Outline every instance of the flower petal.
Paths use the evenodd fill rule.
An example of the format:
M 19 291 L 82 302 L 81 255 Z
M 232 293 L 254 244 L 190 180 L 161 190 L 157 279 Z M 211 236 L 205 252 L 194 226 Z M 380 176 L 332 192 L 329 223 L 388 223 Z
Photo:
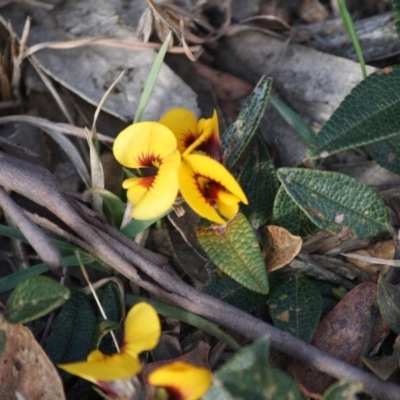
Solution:
M 111 381 L 130 377 L 140 372 L 142 365 L 137 357 L 132 357 L 125 353 L 116 353 L 109 356 L 105 355 L 98 350 L 96 350 L 88 355 L 88 361 L 84 361 L 58 365 L 58 367 L 74 375 L 76 375 L 91 382 L 96 383 L 99 381 Z
M 208 202 L 203 193 L 196 178 L 196 174 L 191 167 L 187 160 L 190 156 L 186 157 L 180 165 L 179 173 L 180 191 L 184 199 L 191 208 L 200 216 L 221 225 L 225 225 L 226 221 L 222 219 L 212 205 Z
M 228 219 L 232 219 L 238 212 L 239 211 L 239 207 L 238 202 L 231 204 L 226 203 L 217 199 L 216 200 L 216 204 L 218 209 L 223 216 Z
M 157 346 L 161 333 L 161 326 L 159 318 L 153 307 L 143 301 L 131 308 L 126 317 L 125 325 L 124 340 L 121 352 L 136 358 L 138 354 L 144 351 L 151 350 Z
M 127 196 L 128 200 L 135 206 L 131 214 L 132 217 L 139 220 L 147 220 L 156 218 L 167 212 L 174 202 L 178 193 L 179 189 L 178 171 L 180 166 L 181 158 L 179 151 L 175 150 L 176 151 L 163 160 L 160 165 L 155 176 L 142 178 L 129 178 L 123 182 L 123 187 L 128 187 Z
M 172 131 L 176 138 L 178 143 L 178 150 L 182 153 L 196 140 L 198 136 L 197 123 L 197 119 L 195 115 L 189 110 L 182 108 L 174 108 L 169 111 L 162 116 L 159 122 L 167 127 Z
M 200 182 L 205 181 L 214 182 L 221 187 L 216 193 L 216 203 L 218 207 L 218 201 L 224 202 L 227 206 L 231 206 L 236 202 L 242 201 L 243 203 L 248 204 L 247 198 L 236 180 L 226 169 L 223 165 L 207 156 L 196 154 L 189 154 L 183 161 L 179 170 L 179 180 L 181 193 L 185 200 L 192 209 L 201 216 L 219 224 L 227 224 L 218 214 L 205 196 L 204 187 L 200 187 Z M 230 212 L 225 207 L 223 214 L 232 215 L 233 207 Z
M 215 109 L 212 118 L 206 119 L 203 118 L 199 120 L 197 128 L 198 134 L 196 141 L 191 144 L 185 151 L 182 155 L 184 157 L 191 153 L 195 150 L 199 150 L 205 153 L 218 161 L 222 161 L 222 154 L 220 146 L 219 135 L 218 117 Z
M 178 361 L 168 364 L 156 369 L 149 374 L 148 381 L 151 385 L 164 387 L 168 390 L 169 388 L 173 393 L 178 395 L 180 400 L 196 400 L 203 396 L 211 385 L 212 379 L 211 373 L 208 369 L 191 365 L 183 362 Z
M 121 132 L 114 141 L 113 150 L 114 155 L 118 162 L 123 165 L 130 168 L 140 168 L 144 167 L 157 166 L 160 161 L 174 152 L 177 148 L 177 143 L 174 134 L 165 126 L 157 122 L 140 122 L 131 125 Z

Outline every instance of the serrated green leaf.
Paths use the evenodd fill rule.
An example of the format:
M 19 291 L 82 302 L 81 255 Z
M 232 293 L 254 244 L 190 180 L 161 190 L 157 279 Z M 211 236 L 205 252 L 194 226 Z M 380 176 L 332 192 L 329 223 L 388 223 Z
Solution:
M 280 100 L 276 97 L 271 95 L 270 97 L 271 103 L 278 112 L 282 117 L 292 128 L 304 142 L 308 144 L 312 143 L 315 139 L 315 135 L 311 130 L 308 124 L 304 121 L 302 117 L 286 104 Z
M 230 304 L 249 313 L 266 303 L 266 296 L 247 289 L 225 274 L 213 273 L 207 283 L 203 288 L 202 291 L 212 296 L 225 301 Z
M 6 346 L 7 342 L 7 336 L 5 331 L 1 329 L 0 330 L 0 362 L 2 357 L 2 356 Z
M 11 294 L 6 305 L 5 316 L 8 321 L 14 323 L 25 323 L 36 319 L 48 313 L 62 304 L 70 297 L 70 292 L 68 288 L 49 278 L 40 276 L 34 276 L 27 278 L 19 283 L 15 289 Z
M 267 275 L 264 262 L 255 233 L 248 220 L 242 214 L 238 214 L 224 226 L 198 227 L 196 233 L 199 241 L 208 255 L 215 265 L 232 278 L 248 289 L 261 294 L 267 294 L 269 289 Z
M 327 156 L 348 149 L 384 140 L 400 135 L 400 121 L 398 117 L 400 113 L 400 93 L 398 89 L 400 85 L 400 66 L 395 66 L 388 71 L 376 73 L 369 76 L 353 89 L 321 130 L 316 139 L 310 146 L 308 150 L 308 158 L 313 159 Z
M 322 400 L 357 400 L 358 398 L 357 394 L 363 390 L 363 385 L 357 381 L 344 380 L 337 382 L 328 388 L 323 395 Z
M 286 192 L 286 191 L 283 185 L 279 189 L 274 201 L 273 210 L 273 217 L 275 225 L 280 226 L 288 230 L 291 234 L 305 238 L 314 234 L 318 231 L 318 227 L 314 224 Z
M 367 151 L 376 162 L 380 165 L 388 170 L 397 174 L 400 174 L 400 136 L 396 136 L 389 139 L 377 142 L 371 145 L 366 146 Z
M 0 279 L 0 294 L 10 290 L 16 287 L 18 283 L 27 278 L 33 276 L 40 275 L 49 270 L 48 264 L 41 263 L 27 269 L 18 271 L 4 277 Z M 76 255 L 70 255 L 62 258 L 60 262 L 60 267 L 65 267 L 74 266 L 79 264 Z M 89 255 L 82 254 L 81 258 L 84 264 L 89 264 L 93 262 L 94 258 Z
M 272 86 L 272 79 L 268 78 L 262 77 L 260 81 L 247 100 L 239 114 L 237 121 L 230 126 L 224 133 L 222 137 L 221 145 L 223 153 L 224 164 L 229 171 L 238 159 L 254 135 L 257 129 L 261 119 L 264 114 L 266 105 L 269 97 Z
M 248 158 L 238 178 L 238 180 L 249 201 L 248 205 L 241 204 L 241 210 L 245 216 L 249 219 L 255 229 L 267 223 L 271 217 L 274 199 L 279 187 L 279 183 L 276 176 L 276 172 L 266 144 L 261 137 L 256 136 L 254 142 L 254 153 L 252 157 Z
M 400 38 L 400 0 L 393 0 L 393 9 L 395 16 L 394 14 L 395 19 L 395 23 L 396 31 L 398 38 Z
M 297 274 L 280 283 L 271 290 L 269 304 L 269 310 L 275 326 L 280 329 L 289 332 L 307 342 L 310 342 L 318 325 L 321 316 L 323 303 L 322 298 L 316 286 L 303 276 Z
M 339 173 L 315 170 L 295 168 L 282 168 L 277 171 L 278 178 L 282 183 L 290 196 L 305 213 L 311 221 L 321 229 L 334 233 L 342 233 L 361 239 L 373 237 L 387 230 L 389 226 L 388 212 L 383 201 L 372 189 L 353 178 Z
M 269 368 L 269 344 L 268 339 L 264 338 L 259 340 L 252 345 L 244 349 L 236 355 L 214 374 L 214 384 L 202 399 L 205 400 L 232 400 L 241 399 L 264 400 L 299 400 L 303 398 L 293 379 L 283 372 L 278 370 Z
M 380 276 L 378 282 L 378 286 L 377 301 L 382 315 L 385 321 L 390 327 L 392 330 L 398 334 L 400 334 L 400 288 L 394 285 L 389 282 L 382 276 Z
M 86 296 L 80 292 L 74 292 L 65 304 L 57 317 L 54 321 L 52 334 L 46 342 L 45 347 L 46 352 L 54 364 L 66 363 L 85 360 L 92 349 L 92 338 L 96 325 L 96 316 L 92 307 Z M 65 372 L 60 373 L 67 377 Z

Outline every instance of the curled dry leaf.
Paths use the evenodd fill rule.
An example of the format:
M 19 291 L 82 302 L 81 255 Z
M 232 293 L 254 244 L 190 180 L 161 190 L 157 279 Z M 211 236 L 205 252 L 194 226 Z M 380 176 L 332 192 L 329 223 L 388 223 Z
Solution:
M 56 399 L 61 400 L 65 399 L 62 382 L 54 366 L 48 358 L 44 351 L 37 342 L 29 329 L 20 324 L 11 324 L 5 321 L 1 325 L 1 329 L 6 332 L 6 346 L 0 361 L 0 384 L 1 398 L 12 400 L 17 399 L 16 392 L 18 392 L 25 398 L 31 400 L 52 400 Z
M 264 256 L 267 271 L 270 272 L 281 268 L 293 260 L 300 250 L 302 245 L 302 241 L 301 237 L 292 235 L 289 231 L 282 227 L 270 225 L 263 230 Z
M 364 351 L 369 349 L 376 345 L 390 330 L 380 316 L 375 315 L 374 310 L 377 293 L 377 284 L 369 282 L 364 282 L 349 292 L 320 323 L 314 335 L 312 344 L 319 349 L 352 365 L 358 365 Z M 316 370 L 296 360 L 290 364 L 289 370 L 307 396 L 320 399 L 323 392 L 334 382 L 333 378 Z
M 393 240 L 387 240 L 385 241 L 379 242 L 374 245 L 367 248 L 355 251 L 351 253 L 369 258 L 377 258 L 387 260 L 393 260 L 395 253 L 395 245 Z M 370 261 L 366 260 L 361 260 L 349 257 L 347 261 L 371 275 L 378 272 L 384 275 L 389 271 L 389 265 L 380 265 L 373 262 L 373 260 Z

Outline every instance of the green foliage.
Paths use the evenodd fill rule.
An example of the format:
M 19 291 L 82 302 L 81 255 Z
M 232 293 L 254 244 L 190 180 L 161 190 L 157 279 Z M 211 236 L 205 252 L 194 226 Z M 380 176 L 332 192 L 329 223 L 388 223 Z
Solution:
M 53 333 L 46 342 L 45 349 L 51 360 L 56 364 L 85 360 L 92 349 L 92 337 L 96 327 L 96 315 L 89 301 L 85 295 L 80 292 L 74 292 L 65 304 L 53 324 Z
M 388 139 L 377 142 L 366 146 L 366 149 L 373 159 L 380 165 L 388 170 L 397 174 L 400 174 L 400 136 L 395 136 Z
M 282 185 L 279 189 L 274 201 L 273 212 L 274 224 L 282 227 L 288 230 L 291 234 L 305 238 L 314 234 L 317 232 L 318 228 L 292 199 L 288 194 Z
M 271 103 L 275 108 L 278 112 L 284 119 L 292 128 L 305 143 L 310 144 L 315 140 L 315 136 L 308 125 L 299 114 L 298 114 L 286 104 L 274 96 L 270 96 Z
M 264 114 L 265 109 L 270 93 L 272 85 L 272 79 L 263 77 L 251 94 L 240 112 L 237 120 L 223 133 L 221 144 L 223 152 L 224 164 L 228 170 L 231 170 L 235 163 L 239 158 L 255 134 L 261 119 Z
M 260 136 L 256 136 L 254 142 L 254 154 L 248 158 L 238 178 L 238 180 L 248 199 L 250 200 L 248 205 L 241 204 L 241 210 L 245 216 L 249 219 L 255 229 L 266 224 L 271 217 L 274 199 L 279 187 L 279 183 L 276 177 L 276 172 L 267 147 L 264 141 Z
M 353 178 L 334 172 L 295 168 L 280 168 L 278 172 L 278 177 L 288 193 L 295 202 L 305 213 L 316 226 L 332 233 L 342 233 L 360 239 L 373 237 L 388 229 L 389 225 L 388 213 L 382 200 L 372 189 Z
M 204 286 L 202 291 L 226 302 L 247 312 L 252 312 L 264 304 L 266 300 L 266 296 L 250 290 L 246 288 L 227 275 L 219 272 L 215 272 L 211 276 L 206 285 Z
M 289 332 L 305 341 L 310 342 L 317 327 L 321 316 L 323 303 L 322 298 L 316 286 L 306 278 L 304 276 L 296 274 L 274 286 L 270 293 L 269 304 L 270 314 L 276 327 Z
M 341 380 L 343 381 L 339 381 L 328 388 L 323 395 L 322 400 L 357 400 L 358 398 L 357 393 L 361 392 L 363 387 L 361 383 L 356 381 Z
M 119 228 L 122 222 L 125 210 L 125 206 L 121 199 L 117 196 L 111 192 L 105 189 L 93 189 L 93 191 L 100 196 L 104 201 L 105 206 L 107 211 L 108 217 L 110 221 L 115 227 Z
M 351 148 L 373 143 L 400 135 L 400 121 L 398 117 L 400 113 L 400 93 L 398 89 L 400 85 L 400 66 L 395 66 L 388 71 L 370 75 L 352 90 L 322 129 L 308 150 L 308 156 L 312 159 L 323 157 Z
M 269 289 L 268 280 L 263 258 L 258 243 L 257 238 L 252 227 L 249 222 L 242 214 L 238 214 L 235 218 L 229 221 L 226 226 L 222 226 L 198 227 L 196 231 L 198 239 L 202 246 L 216 266 L 232 278 L 248 289 L 261 294 L 267 294 Z
M 25 279 L 19 283 L 8 299 L 5 311 L 5 316 L 8 321 L 14 323 L 25 323 L 36 319 L 48 313 L 63 304 L 70 296 L 70 292 L 68 288 L 47 277 L 37 276 L 33 276 Z
M 303 398 L 294 381 L 287 374 L 269 367 L 269 342 L 267 338 L 263 338 L 238 353 L 214 374 L 214 384 L 202 399 L 205 400 L 228 400 L 241 399 L 264 400 L 299 400 Z
M 149 220 L 135 220 L 137 219 L 132 220 L 125 226 L 120 231 L 130 238 L 133 238 L 138 234 L 158 221 L 163 217 L 168 214 L 171 210 L 171 209 L 164 214 L 159 217 Z
M 380 311 L 385 321 L 390 327 L 392 330 L 398 334 L 400 334 L 400 288 L 394 285 L 387 281 L 384 277 L 380 276 L 378 283 L 378 290 L 377 299 Z
M 365 62 L 361 47 L 356 33 L 352 19 L 348 11 L 344 0 L 337 0 L 340 14 L 347 32 L 351 40 L 359 61 L 361 67 L 363 78 L 365 79 L 367 75 L 366 71 Z

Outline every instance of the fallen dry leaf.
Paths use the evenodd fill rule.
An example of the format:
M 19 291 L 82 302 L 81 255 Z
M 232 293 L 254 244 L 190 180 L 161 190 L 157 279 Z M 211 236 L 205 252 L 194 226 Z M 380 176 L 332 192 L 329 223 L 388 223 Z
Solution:
M 12 400 L 17 399 L 16 394 L 17 390 L 25 398 L 31 400 L 61 400 L 65 399 L 62 382 L 54 366 L 48 358 L 41 346 L 38 344 L 31 331 L 26 327 L 20 324 L 11 324 L 5 321 L 0 326 L 0 328 L 6 332 L 6 346 L 3 354 L 0 360 L 0 390 L 2 399 Z
M 292 235 L 291 233 L 284 228 L 272 225 L 266 227 L 263 232 L 264 252 L 264 257 L 267 271 L 270 272 L 281 268 L 289 263 L 299 252 L 302 245 L 302 241 L 301 237 Z
M 376 300 L 377 290 L 377 284 L 365 281 L 349 292 L 320 323 L 314 336 L 312 344 L 319 349 L 353 365 L 358 365 L 365 350 L 371 348 L 379 342 L 385 334 L 389 332 L 389 327 L 385 325 L 381 317 L 375 317 L 372 310 Z M 321 394 L 336 380 L 296 360 L 290 364 L 288 369 L 294 377 L 306 395 L 317 399 L 321 399 Z M 364 343 L 370 338 L 369 344 Z

